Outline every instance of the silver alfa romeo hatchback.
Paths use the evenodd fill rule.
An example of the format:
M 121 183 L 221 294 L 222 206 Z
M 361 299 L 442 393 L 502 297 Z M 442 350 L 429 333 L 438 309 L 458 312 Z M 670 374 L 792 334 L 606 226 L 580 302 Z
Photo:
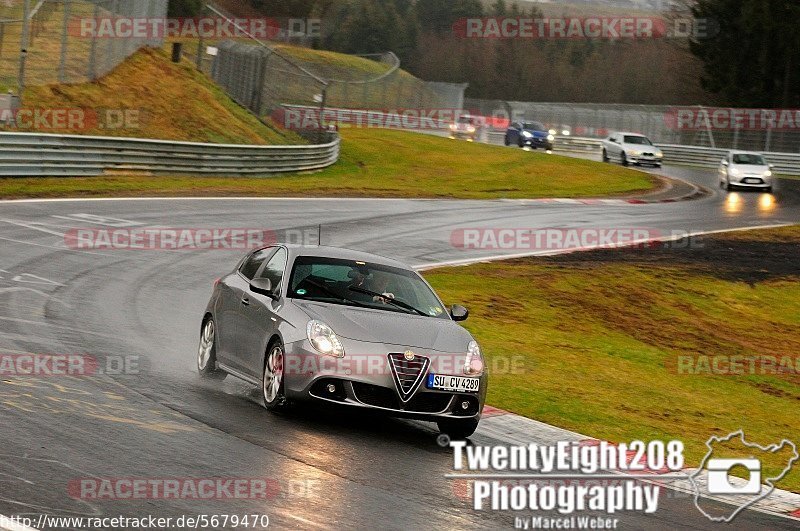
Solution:
M 339 248 L 277 245 L 257 250 L 244 257 L 232 272 L 217 280 L 202 320 L 198 364 L 201 377 L 222 379 L 228 374 L 260 387 L 266 409 L 275 411 L 301 399 L 381 411 L 389 415 L 437 422 L 440 430 L 455 438 L 467 437 L 476 431 L 485 399 L 487 384 L 486 366 L 477 341 L 456 322 L 466 320 L 469 311 L 457 304 L 447 309 L 426 281 L 407 265 L 379 256 Z

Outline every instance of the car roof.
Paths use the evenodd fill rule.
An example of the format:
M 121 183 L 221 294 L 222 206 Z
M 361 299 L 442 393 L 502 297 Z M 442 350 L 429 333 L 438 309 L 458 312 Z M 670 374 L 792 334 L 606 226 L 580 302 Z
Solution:
M 640 133 L 630 132 L 626 132 L 623 131 L 619 132 L 613 132 L 611 136 L 617 135 L 628 136 L 632 136 L 645 137 L 646 139 L 646 135 Z
M 344 248 L 328 246 L 306 246 L 294 244 L 280 244 L 289 251 L 291 260 L 299 256 L 304 256 L 323 257 L 347 260 L 360 261 L 406 269 L 412 269 L 408 265 L 396 260 L 372 253 Z

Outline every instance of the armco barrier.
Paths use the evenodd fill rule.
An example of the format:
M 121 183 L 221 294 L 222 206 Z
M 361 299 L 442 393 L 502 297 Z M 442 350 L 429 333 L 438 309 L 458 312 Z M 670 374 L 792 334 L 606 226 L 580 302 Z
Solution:
M 660 144 L 656 145 L 664 154 L 665 163 L 686 164 L 707 167 L 718 167 L 721 160 L 729 150 L 706 147 Z M 557 136 L 553 148 L 558 151 L 585 153 L 599 153 L 603 142 L 597 139 L 563 136 Z M 800 154 L 768 152 L 770 153 L 762 153 L 769 163 L 774 165 L 776 174 L 800 176 Z
M 341 140 L 336 135 L 327 143 L 315 145 L 272 146 L 216 144 L 128 138 L 1 132 L 0 137 L 0 176 L 90 176 L 111 173 L 193 174 L 226 175 L 253 175 L 316 170 L 330 166 L 338 160 Z

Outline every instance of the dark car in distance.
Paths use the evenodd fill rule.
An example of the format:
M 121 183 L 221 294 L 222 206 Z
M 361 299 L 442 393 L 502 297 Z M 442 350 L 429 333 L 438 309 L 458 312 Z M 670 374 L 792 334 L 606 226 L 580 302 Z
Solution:
M 534 121 L 529 122 L 523 121 L 516 121 L 511 123 L 506 132 L 504 142 L 506 146 L 515 145 L 521 148 L 528 146 L 534 149 L 541 148 L 549 151 L 553 149 L 553 144 L 555 137 L 542 123 Z

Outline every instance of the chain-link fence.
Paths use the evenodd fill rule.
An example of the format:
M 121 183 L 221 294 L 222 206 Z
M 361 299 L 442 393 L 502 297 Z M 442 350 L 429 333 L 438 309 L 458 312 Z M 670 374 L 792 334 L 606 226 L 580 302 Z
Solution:
M 400 61 L 393 52 L 357 56 L 327 53 L 296 46 L 289 46 L 253 36 L 237 18 L 210 4 L 205 7 L 202 17 L 218 18 L 237 28 L 239 34 L 234 38 L 202 39 L 174 39 L 182 44 L 182 55 L 211 77 L 236 101 L 261 117 L 270 116 L 286 127 L 301 130 L 318 129 L 326 119 L 320 112 L 325 109 L 359 109 L 382 110 L 415 109 L 462 109 L 466 84 L 430 83 L 417 79 L 400 68 Z
M 163 37 L 148 29 L 155 24 L 145 24 L 145 31 L 134 31 L 136 21 L 166 20 L 168 0 L 19 0 L 0 7 L 0 89 L 22 91 L 23 87 L 53 83 L 73 83 L 96 79 L 108 72 L 141 47 L 162 45 Z M 121 33 L 120 28 L 130 28 Z
M 704 108 L 699 106 L 675 106 L 600 104 L 542 103 L 467 99 L 464 104 L 466 109 L 481 115 L 495 118 L 491 121 L 498 129 L 506 126 L 509 120 L 523 120 L 538 121 L 560 133 L 566 131 L 575 136 L 602 138 L 615 131 L 628 131 L 644 134 L 657 143 L 774 152 L 800 153 L 800 112 L 793 110 Z

